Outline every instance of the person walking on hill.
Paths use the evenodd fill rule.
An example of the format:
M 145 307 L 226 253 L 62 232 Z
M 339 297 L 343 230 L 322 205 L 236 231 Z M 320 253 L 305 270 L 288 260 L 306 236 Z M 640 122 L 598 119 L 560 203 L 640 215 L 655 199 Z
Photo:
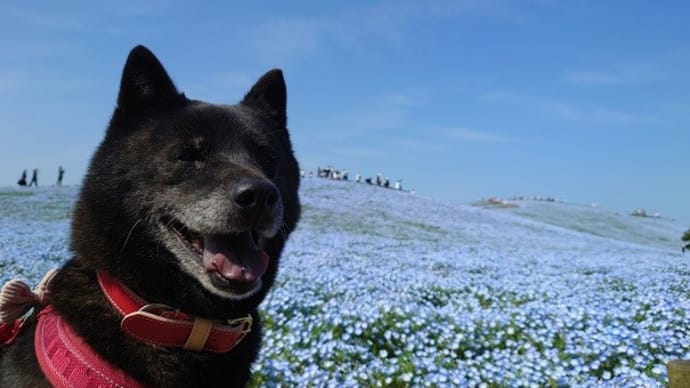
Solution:
M 33 172 L 31 182 L 29 183 L 29 187 L 30 187 L 35 184 L 37 186 L 38 186 L 37 177 L 38 173 L 38 169 L 34 169 Z
M 17 183 L 18 185 L 23 187 L 26 186 L 27 186 L 27 170 L 23 170 L 22 175 L 20 179 Z
M 58 173 L 57 186 L 62 186 L 62 182 L 65 171 L 63 167 L 61 166 L 59 166 Z

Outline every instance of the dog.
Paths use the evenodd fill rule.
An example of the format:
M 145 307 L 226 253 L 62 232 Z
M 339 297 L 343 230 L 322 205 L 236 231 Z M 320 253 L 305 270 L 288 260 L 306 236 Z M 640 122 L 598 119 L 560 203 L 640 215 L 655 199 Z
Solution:
M 46 332 L 54 328 L 87 348 L 87 360 L 98 359 L 115 371 L 114 377 L 88 371 L 89 378 L 131 382 L 133 386 L 170 387 L 242 387 L 250 380 L 250 368 L 257 357 L 261 340 L 261 321 L 257 308 L 274 282 L 282 250 L 300 215 L 299 170 L 286 125 L 286 86 L 281 70 L 275 69 L 264 74 L 237 105 L 217 105 L 190 99 L 178 91 L 161 63 L 148 48 L 139 45 L 130 52 L 123 70 L 117 104 L 102 141 L 92 158 L 72 215 L 70 246 L 74 254 L 50 280 L 46 307 L 25 320 L 15 340 L 0 351 L 0 387 L 37 387 L 57 385 L 64 376 L 45 373 L 51 366 L 51 343 L 40 337 L 37 328 Z

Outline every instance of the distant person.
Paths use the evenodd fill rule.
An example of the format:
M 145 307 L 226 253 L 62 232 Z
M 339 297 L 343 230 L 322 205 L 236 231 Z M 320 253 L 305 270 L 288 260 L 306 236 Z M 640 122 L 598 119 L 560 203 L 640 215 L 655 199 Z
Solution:
M 355 182 L 357 183 L 361 183 L 361 176 L 358 172 L 355 176 Z
M 382 181 L 381 178 L 381 174 L 379 173 L 377 173 L 376 180 L 376 184 L 379 186 L 381 186 Z
M 397 179 L 395 185 L 395 189 L 398 190 L 402 190 L 401 180 L 399 179 Z
M 31 182 L 29 183 L 29 187 L 30 187 L 35 184 L 37 186 L 38 186 L 37 177 L 38 173 L 38 169 L 34 169 L 33 172 Z
M 390 186 L 390 180 L 387 178 L 386 177 L 383 183 L 384 188 L 389 188 Z
M 57 186 L 62 186 L 62 183 L 65 171 L 63 167 L 61 166 L 59 166 L 58 173 Z
M 20 186 L 27 186 L 27 179 L 26 181 L 27 175 L 27 170 L 23 170 L 20 180 L 16 183 Z

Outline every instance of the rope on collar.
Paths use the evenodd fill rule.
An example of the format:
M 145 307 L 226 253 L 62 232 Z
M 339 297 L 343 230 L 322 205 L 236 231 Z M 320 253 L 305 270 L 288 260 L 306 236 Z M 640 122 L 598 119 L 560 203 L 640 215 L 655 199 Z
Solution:
M 43 306 L 47 304 L 50 293 L 49 290 L 49 283 L 57 272 L 55 269 L 50 269 L 44 276 L 37 287 L 33 290 L 24 282 L 18 279 L 12 279 L 5 284 L 0 291 L 0 347 L 7 346 L 14 342 L 28 318 L 33 312 L 31 308 L 37 306 Z
M 49 283 L 57 272 L 55 269 L 50 269 L 44 276 L 36 288 L 33 290 L 23 281 L 16 279 L 12 279 L 5 284 L 0 291 L 0 324 L 4 324 L 16 321 L 25 314 L 31 307 L 46 304 L 50 294 L 49 287 Z
M 219 353 L 225 353 L 232 349 L 252 330 L 252 315 L 227 321 L 214 321 L 203 318 L 190 316 L 164 304 L 147 303 L 118 281 L 103 271 L 97 271 L 97 277 L 100 288 L 115 310 L 122 316 L 121 327 L 124 332 L 141 341 L 157 346 L 179 348 L 196 352 L 205 351 Z

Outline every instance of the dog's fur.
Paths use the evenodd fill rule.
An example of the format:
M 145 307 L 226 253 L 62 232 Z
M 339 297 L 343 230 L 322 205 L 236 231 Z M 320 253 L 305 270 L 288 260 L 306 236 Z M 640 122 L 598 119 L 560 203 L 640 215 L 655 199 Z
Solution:
M 117 104 L 104 139 L 92 159 L 74 211 L 71 234 L 71 248 L 76 255 L 65 264 L 51 284 L 51 302 L 55 309 L 96 352 L 140 381 L 157 387 L 244 386 L 250 377 L 250 367 L 260 350 L 261 326 L 257 308 L 274 282 L 280 255 L 287 238 L 297 223 L 301 211 L 298 197 L 299 173 L 286 126 L 286 89 L 281 70 L 272 70 L 261 77 L 238 105 L 215 105 L 189 99 L 178 91 L 157 58 L 146 47 L 138 46 L 131 51 L 124 69 Z M 225 354 L 198 352 L 152 346 L 129 337 L 120 330 L 120 317 L 101 293 L 95 275 L 97 269 L 106 270 L 145 300 L 168 305 L 189 314 L 212 319 L 231 319 L 251 314 L 254 320 L 253 329 L 236 348 Z M 217 288 L 195 255 L 173 236 L 172 222 L 201 236 L 246 233 L 250 232 L 270 257 L 268 266 L 259 283 L 250 289 L 243 284 Z M 49 386 L 39 370 L 33 349 L 35 318 L 24 328 L 21 336 L 0 354 L 0 387 Z M 255 183 L 269 192 L 275 202 L 268 201 L 265 210 L 239 206 L 236 191 L 248 182 Z

